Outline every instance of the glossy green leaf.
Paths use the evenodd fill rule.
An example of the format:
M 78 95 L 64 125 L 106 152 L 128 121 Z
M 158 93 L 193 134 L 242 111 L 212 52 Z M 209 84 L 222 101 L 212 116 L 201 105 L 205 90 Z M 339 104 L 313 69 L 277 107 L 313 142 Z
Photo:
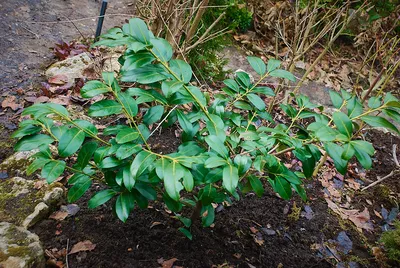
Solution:
M 98 131 L 96 127 L 91 123 L 85 120 L 77 119 L 72 121 L 74 122 L 74 123 L 84 130 L 86 138 L 87 137 L 91 137 L 91 135 L 97 135 L 98 133 Z M 61 134 L 60 138 L 62 136 Z M 63 132 L 64 134 L 64 131 Z
M 54 139 L 46 135 L 42 134 L 38 134 L 36 135 L 26 136 L 19 140 L 14 147 L 16 151 L 29 151 L 37 148 L 43 145 L 47 145 L 53 142 L 55 140 Z
M 333 115 L 333 120 L 336 126 L 339 131 L 340 132 L 345 135 L 349 138 L 351 138 L 353 130 L 352 122 L 351 121 L 346 114 L 345 114 L 341 112 L 334 112 Z
M 125 159 L 134 154 L 142 150 L 142 146 L 140 145 L 130 143 L 126 143 L 126 144 L 121 145 L 116 152 L 116 157 L 121 160 Z
M 281 65 L 281 61 L 276 59 L 269 59 L 267 65 L 267 69 L 268 73 L 269 73 L 277 69 Z
M 165 39 L 161 38 L 153 38 L 155 39 L 151 39 L 151 43 L 153 46 L 152 50 L 153 52 L 161 61 L 166 62 L 170 61 L 173 55 L 173 50 L 171 46 Z
M 35 159 L 27 168 L 26 170 L 26 174 L 29 176 L 35 172 L 37 170 L 44 167 L 47 163 L 51 161 L 51 159 Z
M 352 145 L 350 144 L 352 143 L 348 143 L 343 146 L 343 152 L 341 156 L 342 158 L 343 159 L 348 161 L 349 160 L 354 156 L 355 152 L 355 151 Z
M 135 189 L 143 196 L 149 200 L 156 200 L 157 198 L 157 192 L 149 185 L 139 182 L 137 182 L 135 186 Z
M 360 163 L 365 169 L 370 169 L 372 166 L 372 161 L 370 156 L 365 152 L 360 150 L 356 150 L 355 153 L 355 155 L 357 159 Z
M 238 169 L 238 173 L 241 175 L 248 171 L 252 164 L 252 162 L 251 158 L 247 155 L 236 155 L 234 159 L 234 163 L 235 163 Z
M 259 110 L 265 110 L 265 106 L 266 107 L 264 102 L 258 95 L 254 94 L 247 94 L 247 97 L 250 102 Z
M 227 158 L 228 156 L 228 150 L 223 143 L 218 137 L 213 135 L 210 135 L 206 137 L 205 140 L 212 150 L 213 150 L 223 157 Z
M 283 178 L 278 176 L 278 177 L 275 178 L 275 184 L 274 182 L 275 187 L 274 188 L 276 191 L 280 196 L 282 198 L 286 200 L 290 199 L 291 195 L 292 197 L 292 192 L 291 187 L 289 183 L 286 179 Z
M 394 125 L 384 118 L 377 116 L 364 116 L 360 118 L 364 121 L 364 122 L 373 127 L 382 127 L 390 130 L 396 133 L 400 133 L 398 129 Z
M 157 156 L 146 151 L 142 151 L 138 154 L 137 154 L 134 160 L 131 165 L 130 170 L 132 175 L 135 179 L 139 177 L 151 164 L 153 164 Z
M 273 71 L 268 74 L 273 77 L 283 78 L 289 80 L 293 82 L 297 81 L 296 80 L 295 76 L 291 73 L 285 70 L 279 69 L 277 69 Z
M 366 153 L 371 156 L 375 153 L 375 151 L 373 145 L 369 142 L 361 140 L 352 140 L 350 142 L 354 148 L 354 149 L 358 151 L 362 151 Z
M 185 228 L 181 227 L 182 228 L 177 229 L 184 234 L 190 241 L 191 239 L 192 241 L 193 237 L 190 231 Z
M 143 122 L 147 125 L 150 125 L 160 120 L 164 112 L 164 108 L 162 105 L 158 105 L 150 108 L 149 109 L 146 113 L 143 118 Z
M 22 137 L 38 133 L 41 129 L 42 128 L 34 125 L 27 125 L 22 127 L 21 127 L 17 130 L 11 135 L 11 138 L 22 138 Z
M 124 185 L 128 191 L 131 191 L 133 188 L 136 182 L 136 178 L 132 176 L 132 175 L 130 171 L 130 167 L 128 166 L 124 166 L 120 171 L 122 174 L 122 180 Z
M 169 62 L 171 70 L 185 83 L 189 83 L 191 81 L 192 75 L 192 69 L 190 65 L 184 61 L 183 60 L 175 59 Z
M 263 76 L 266 72 L 267 68 L 265 64 L 262 59 L 258 58 L 259 57 L 248 56 L 247 59 L 249 62 L 251 66 L 256 72 L 258 74 L 261 76 Z
M 111 198 L 117 194 L 114 190 L 110 189 L 105 189 L 107 190 L 103 190 L 97 193 L 88 201 L 88 205 L 89 209 L 93 209 L 105 203 L 111 199 Z
M 120 114 L 122 111 L 122 107 L 120 104 L 115 101 L 111 100 L 102 100 L 95 103 L 89 108 L 88 113 L 90 116 L 94 117 L 98 117 L 107 116 L 115 114 Z
M 93 141 L 89 141 L 84 144 L 78 154 L 76 166 L 80 168 L 78 169 L 82 169 L 86 167 L 93 155 L 96 150 L 97 150 L 98 146 L 97 142 Z
M 377 108 L 381 106 L 381 101 L 382 101 L 381 97 L 374 97 L 376 96 L 372 97 L 368 100 L 368 107 L 372 109 L 373 109 Z
M 117 215 L 117 217 L 123 222 L 125 223 L 134 207 L 134 199 L 133 194 L 128 192 L 123 192 L 125 193 L 120 194 L 117 199 L 115 205 L 115 211 Z
M 227 160 L 217 156 L 211 156 L 205 161 L 204 166 L 207 168 L 213 168 L 225 165 L 227 164 Z
M 239 86 L 235 80 L 231 79 L 227 79 L 222 82 L 230 89 L 236 92 L 239 92 L 240 89 Z
M 164 171 L 164 185 L 165 189 L 168 194 L 173 200 L 178 201 L 180 197 L 179 191 L 180 192 L 183 188 L 182 183 L 181 185 L 180 179 L 184 177 L 185 170 L 180 164 L 173 161 L 167 165 L 165 170 Z
M 132 36 L 138 41 L 145 44 L 150 44 L 150 32 L 145 22 L 142 20 L 138 18 L 133 18 L 131 19 L 130 19 L 128 24 L 124 24 L 122 28 L 122 29 L 124 33 Z
M 194 179 L 192 173 L 187 169 L 185 169 L 183 179 L 183 185 L 186 191 L 191 192 L 193 190 L 194 186 Z
M 244 101 L 237 101 L 235 102 L 234 102 L 233 106 L 240 109 L 245 110 L 249 110 L 249 111 L 253 109 L 251 105 L 248 103 Z
M 85 139 L 85 134 L 83 130 L 76 128 L 70 128 L 62 135 L 59 141 L 58 148 L 58 152 L 61 157 L 66 157 L 70 156 L 76 152 L 80 147 L 83 143 Z
M 127 128 L 122 130 L 116 135 L 116 142 L 120 144 L 122 144 L 136 140 L 139 136 L 139 133 L 135 130 L 131 128 Z
M 251 82 L 249 74 L 244 72 L 236 72 L 236 77 L 238 82 L 245 88 L 250 88 L 251 84 Z
M 108 86 L 101 82 L 96 80 L 92 80 L 94 81 L 89 81 L 82 87 L 80 92 L 82 97 L 85 98 L 91 98 L 96 96 L 100 94 L 106 93 L 110 91 L 110 89 Z
M 149 84 L 164 80 L 168 77 L 167 76 L 164 70 L 164 69 L 157 65 L 147 65 L 142 67 L 134 69 L 127 71 L 121 71 L 121 76 L 122 74 L 121 81 L 124 82 L 137 82 L 143 84 Z
M 342 106 L 343 102 L 343 100 L 341 96 L 336 92 L 332 90 L 330 90 L 329 93 L 333 106 L 337 109 L 338 109 Z
M 201 211 L 202 219 L 202 223 L 203 227 L 209 227 L 214 222 L 215 218 L 215 212 L 214 208 L 211 204 L 209 205 L 203 206 Z
M 269 96 L 275 96 L 275 94 L 273 90 L 271 88 L 267 87 L 257 87 L 255 88 L 250 92 L 262 94 Z
M 83 177 L 83 179 L 74 184 L 68 191 L 67 198 L 69 203 L 72 203 L 76 201 L 85 194 L 85 192 L 89 189 L 92 184 L 92 180 L 88 177 Z
M 114 157 L 106 157 L 108 158 L 104 158 L 99 165 L 100 168 L 104 169 L 113 168 L 118 166 L 122 164 L 123 162 Z
M 264 193 L 264 189 L 261 180 L 255 176 L 252 175 L 248 177 L 250 184 L 252 188 L 258 197 L 261 197 Z
M 130 54 L 126 54 L 124 57 L 124 63 L 121 69 L 123 71 L 127 71 L 138 68 L 142 67 L 149 64 L 155 60 L 154 56 L 151 53 L 147 52 L 138 52 L 140 53 Z
M 325 148 L 329 155 L 334 161 L 335 166 L 338 171 L 342 174 L 344 175 L 345 174 L 347 170 L 347 166 L 348 162 L 347 160 L 342 159 L 342 155 L 344 151 L 344 149 L 340 146 L 336 144 L 328 142 L 324 144 L 325 146 Z
M 239 181 L 238 169 L 234 166 L 229 164 L 230 165 L 226 165 L 223 170 L 223 185 L 231 194 L 235 191 Z
M 135 117 L 137 115 L 138 111 L 138 107 L 136 102 L 130 95 L 125 92 L 121 92 L 123 93 L 118 93 L 118 98 L 123 107 L 123 108 L 129 116 Z

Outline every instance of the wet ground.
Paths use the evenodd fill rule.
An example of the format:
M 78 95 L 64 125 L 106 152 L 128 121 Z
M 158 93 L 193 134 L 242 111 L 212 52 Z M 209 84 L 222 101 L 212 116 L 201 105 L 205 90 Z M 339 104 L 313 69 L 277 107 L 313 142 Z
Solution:
M 1 0 L 0 5 L 0 103 L 8 96 L 16 96 L 16 101 L 24 98 L 27 92 L 38 91 L 40 87 L 40 82 L 44 80 L 42 76 L 46 67 L 55 61 L 52 48 L 58 40 L 70 41 L 81 37 L 94 38 L 101 2 L 97 0 Z M 0 107 L 0 163 L 12 152 L 12 143 L 9 139 L 10 133 L 16 128 L 18 116 L 22 109 L 12 110 Z M 104 22 L 103 31 L 112 27 L 120 25 L 134 13 L 133 1 L 126 0 L 110 1 Z

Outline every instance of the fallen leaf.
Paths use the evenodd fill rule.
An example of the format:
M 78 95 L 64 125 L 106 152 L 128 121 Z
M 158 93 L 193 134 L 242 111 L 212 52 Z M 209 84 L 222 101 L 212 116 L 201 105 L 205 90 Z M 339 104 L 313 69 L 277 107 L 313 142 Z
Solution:
M 24 107 L 21 104 L 17 103 L 16 102 L 16 97 L 14 96 L 8 96 L 3 100 L 2 104 L 2 108 L 10 108 L 15 111 Z
M 365 210 L 361 212 L 358 210 L 349 210 L 341 208 L 332 201 L 331 200 L 326 198 L 326 202 L 328 203 L 328 207 L 330 208 L 336 213 L 340 215 L 342 219 L 347 219 L 353 222 L 360 231 L 364 229 L 368 231 L 373 231 L 373 227 L 371 223 L 370 222 L 370 216 L 367 208 L 363 209 Z
M 92 241 L 87 240 L 79 242 L 73 246 L 69 254 L 72 254 L 77 253 L 83 251 L 91 251 L 95 249 L 96 245 L 91 242 Z
M 254 234 L 258 232 L 260 232 L 254 227 L 250 227 L 251 232 Z
M 352 250 L 353 244 L 353 243 L 347 235 L 346 232 L 342 231 L 343 232 L 340 232 L 337 238 L 338 245 L 337 249 L 345 254 L 347 254 Z
M 159 222 L 153 222 L 150 227 L 150 229 L 151 229 L 156 226 L 161 225 L 163 225 L 163 223 Z
M 62 74 L 57 74 L 59 75 L 56 75 L 48 79 L 48 82 L 52 84 L 60 85 L 64 85 L 68 80 L 68 77 L 66 75 Z
M 177 258 L 173 258 L 168 260 L 165 260 L 161 258 L 162 259 L 158 259 L 158 263 L 163 266 L 161 267 L 164 268 L 172 268 L 173 264 L 178 260 Z
M 37 103 L 44 103 L 49 101 L 49 97 L 45 96 L 41 96 L 35 99 L 37 100 L 34 101 L 35 105 Z
M 42 180 L 38 180 L 40 181 L 36 181 L 34 185 L 34 189 L 41 189 L 45 184 L 46 183 Z
M 51 219 L 58 220 L 56 221 L 61 221 L 65 219 L 68 215 L 68 212 L 64 211 L 57 211 L 53 213 L 48 217 Z

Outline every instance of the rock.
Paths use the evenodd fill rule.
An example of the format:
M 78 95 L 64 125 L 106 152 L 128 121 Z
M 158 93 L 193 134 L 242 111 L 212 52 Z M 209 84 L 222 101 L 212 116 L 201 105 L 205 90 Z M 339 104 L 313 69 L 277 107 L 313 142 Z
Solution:
M 44 253 L 38 236 L 21 227 L 18 227 L 13 224 L 6 222 L 0 222 L 0 267 L 13 268 L 29 268 L 33 267 L 40 268 L 44 268 L 45 264 Z
M 67 83 L 74 83 L 76 78 L 80 78 L 84 77 L 83 73 L 86 68 L 91 64 L 93 60 L 89 57 L 88 53 L 82 53 L 80 54 L 55 63 L 50 66 L 45 73 L 45 74 L 48 79 L 57 75 L 65 75 L 67 79 Z
M 43 202 L 39 202 L 41 203 L 37 204 L 34 210 L 34 212 L 27 216 L 24 220 L 22 224 L 23 227 L 27 228 L 32 226 L 39 221 L 49 215 L 49 206 L 48 206 Z
M 114 53 L 116 54 L 112 54 L 105 57 L 104 62 L 103 60 L 102 72 L 112 72 L 117 73 L 120 71 L 121 65 L 118 61 L 118 58 L 122 55 L 119 53 Z
M 4 221 L 19 225 L 28 226 L 30 227 L 38 221 L 48 216 L 50 212 L 54 210 L 64 197 L 64 190 L 62 184 L 56 183 L 49 185 L 42 180 L 28 180 L 19 177 L 15 177 L 10 179 L 0 181 L 0 221 Z
M 276 235 L 276 231 L 268 228 L 261 228 L 262 232 L 269 236 L 271 236 Z
M 32 161 L 31 157 L 36 153 L 39 151 L 37 150 L 33 150 L 29 151 L 25 151 L 17 152 L 12 155 L 5 160 L 0 164 L 0 170 L 5 171 L 7 172 L 8 176 L 20 176 L 24 174 L 26 169 Z

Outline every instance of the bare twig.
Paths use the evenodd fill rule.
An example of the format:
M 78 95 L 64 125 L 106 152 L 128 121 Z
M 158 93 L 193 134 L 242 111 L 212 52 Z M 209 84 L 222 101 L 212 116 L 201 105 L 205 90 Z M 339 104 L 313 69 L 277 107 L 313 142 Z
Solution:
M 157 126 L 150 134 L 149 137 L 151 137 L 159 128 L 162 124 L 168 117 L 177 107 L 179 105 L 175 105 L 168 113 L 163 119 Z
M 68 259 L 69 244 L 69 239 L 67 239 L 67 246 L 66 251 L 67 253 L 65 257 L 66 267 L 67 268 L 69 268 Z
M 397 144 L 393 144 L 392 152 L 393 154 L 393 158 L 396 165 L 396 167 L 400 168 L 400 165 L 398 161 L 396 152 L 397 146 Z
M 398 173 L 398 170 L 394 170 L 392 171 L 387 175 L 382 178 L 381 178 L 365 187 L 360 190 L 363 191 L 364 191 L 378 184 L 386 179 L 391 177 L 396 173 Z

